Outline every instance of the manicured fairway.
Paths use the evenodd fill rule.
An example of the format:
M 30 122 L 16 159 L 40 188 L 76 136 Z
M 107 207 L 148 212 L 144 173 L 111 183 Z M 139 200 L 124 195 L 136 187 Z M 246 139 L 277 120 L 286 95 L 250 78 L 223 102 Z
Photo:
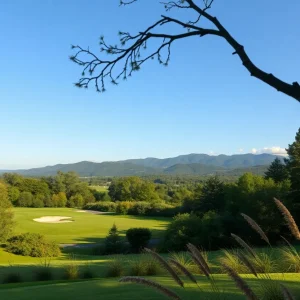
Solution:
M 14 208 L 15 218 L 17 225 L 15 231 L 17 233 L 29 232 L 42 234 L 48 237 L 49 239 L 54 240 L 60 243 L 91 243 L 100 242 L 107 234 L 112 225 L 115 223 L 120 231 L 121 235 L 125 235 L 126 230 L 132 227 L 145 227 L 152 230 L 153 239 L 162 236 L 167 225 L 170 219 L 166 218 L 137 217 L 131 216 L 105 215 L 96 215 L 89 213 L 78 212 L 74 209 L 66 208 Z M 32 220 L 44 216 L 62 216 L 71 217 L 75 222 L 57 224 L 39 223 Z
M 148 299 L 167 299 L 151 289 L 144 287 L 131 284 L 119 284 L 117 279 L 101 279 L 95 280 L 76 282 L 63 282 L 52 284 L 42 283 L 36 284 L 22 284 L 0 285 L 0 300 L 10 300 L 14 299 L 23 300 L 41 299 L 46 300 L 60 299 L 69 300 L 87 300 L 104 299 L 108 300 L 121 299 Z M 201 288 L 206 292 L 201 293 L 198 288 L 192 284 L 188 284 L 185 289 L 178 288 L 171 279 L 164 277 L 153 277 L 148 279 L 150 279 L 158 282 L 172 289 L 184 299 L 218 299 L 215 294 L 211 291 L 207 280 L 202 278 L 199 280 Z M 220 290 L 224 292 L 221 299 L 231 299 L 236 300 L 241 299 L 245 299 L 245 296 L 241 294 L 232 281 L 225 275 L 215 275 Z M 293 293 L 297 299 L 300 295 L 300 287 L 299 283 L 300 279 L 300 274 L 289 274 L 279 275 L 275 274 L 273 277 L 283 282 Z M 253 288 L 257 291 L 259 286 L 258 281 L 254 279 L 248 274 L 248 281 Z

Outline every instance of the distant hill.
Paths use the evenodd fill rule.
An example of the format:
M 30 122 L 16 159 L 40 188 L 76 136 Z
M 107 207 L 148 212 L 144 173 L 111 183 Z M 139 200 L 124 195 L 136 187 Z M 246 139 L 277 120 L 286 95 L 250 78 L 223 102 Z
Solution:
M 109 162 L 97 163 L 85 161 L 72 164 L 60 164 L 52 166 L 48 166 L 40 168 L 36 168 L 25 170 L 21 170 L 5 171 L 10 172 L 18 173 L 25 176 L 31 176 L 35 177 L 56 175 L 55 174 L 59 171 L 65 172 L 74 171 L 82 177 L 99 176 L 123 176 L 134 175 L 157 174 L 161 171 L 154 168 L 137 165 L 128 162 Z
M 257 155 L 251 154 L 224 155 L 212 156 L 205 154 L 190 154 L 186 155 L 181 155 L 176 157 L 163 159 L 154 158 L 136 159 L 131 159 L 126 161 L 134 164 L 141 165 L 146 167 L 159 168 L 167 168 L 173 166 L 177 164 L 190 164 L 199 163 L 205 165 L 215 166 L 234 169 L 235 168 L 242 168 L 255 166 L 262 165 L 268 165 L 274 160 L 276 156 L 269 154 L 261 154 Z
M 211 156 L 206 154 L 189 154 L 172 158 L 160 159 L 155 158 L 135 159 L 113 162 L 107 162 L 97 163 L 86 161 L 70 164 L 61 164 L 39 168 L 35 168 L 26 170 L 0 170 L 0 173 L 9 172 L 19 173 L 25 176 L 31 176 L 36 177 L 54 175 L 59 171 L 65 172 L 74 171 L 82 177 L 99 176 L 129 176 L 133 175 L 138 176 L 159 174 L 188 175 L 201 175 L 220 174 L 234 176 L 239 176 L 247 172 L 251 172 L 255 174 L 263 175 L 270 163 L 274 160 L 276 156 L 268 154 L 252 155 L 254 154 L 228 155 Z
M 218 173 L 223 173 L 227 171 L 228 169 L 223 168 L 210 165 L 206 165 L 197 163 L 192 163 L 194 164 L 177 164 L 162 170 L 164 174 L 168 174 L 187 175 L 185 174 L 194 175 L 208 175 Z

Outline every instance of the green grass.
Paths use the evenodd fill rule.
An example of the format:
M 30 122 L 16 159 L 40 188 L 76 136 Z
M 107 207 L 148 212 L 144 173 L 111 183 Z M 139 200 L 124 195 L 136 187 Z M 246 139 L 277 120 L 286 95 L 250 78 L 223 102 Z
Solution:
M 106 186 L 89 186 L 90 188 L 95 190 L 99 192 L 108 192 L 108 187 Z
M 162 236 L 167 225 L 170 219 L 166 218 L 137 217 L 131 216 L 105 215 L 95 215 L 88 213 L 81 213 L 69 208 L 14 208 L 15 218 L 17 225 L 15 231 L 17 233 L 22 233 L 26 232 L 39 233 L 45 235 L 46 237 L 59 243 L 91 243 L 100 242 L 107 234 L 112 225 L 115 223 L 120 231 L 121 235 L 125 236 L 126 230 L 132 227 L 146 227 L 152 230 L 152 234 L 154 238 Z M 40 223 L 33 221 L 34 218 L 38 218 L 43 216 L 64 216 L 71 217 L 75 222 L 55 224 Z
M 100 279 L 87 281 L 44 283 L 27 283 L 4 285 L 0 285 L 0 300 L 13 299 L 24 300 L 41 299 L 45 300 L 62 299 L 69 300 L 83 299 L 87 300 L 104 299 L 110 300 L 119 299 L 167 299 L 158 293 L 148 288 L 131 284 L 119 284 L 117 279 Z M 209 295 L 209 299 L 214 299 L 214 294 L 210 289 L 208 281 L 202 277 L 199 279 L 200 285 L 205 292 L 201 293 L 198 288 L 191 284 L 185 289 L 178 288 L 172 280 L 166 277 L 156 277 L 150 279 L 156 281 L 170 288 L 180 295 L 184 299 L 204 299 Z M 217 275 L 215 278 L 220 289 L 224 291 L 223 295 L 228 299 L 238 300 L 246 297 L 240 293 L 232 281 L 225 275 Z M 300 274 L 287 274 L 283 276 L 275 274 L 272 277 L 284 282 L 285 285 L 290 288 L 294 295 L 298 298 L 300 295 Z M 255 291 L 258 287 L 258 281 L 249 276 L 243 276 L 248 278 L 248 281 Z

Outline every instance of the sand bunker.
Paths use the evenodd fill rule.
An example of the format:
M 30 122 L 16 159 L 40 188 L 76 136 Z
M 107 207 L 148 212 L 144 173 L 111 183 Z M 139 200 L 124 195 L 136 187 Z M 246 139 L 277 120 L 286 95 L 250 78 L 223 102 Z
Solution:
M 72 222 L 74 221 L 70 220 L 71 218 L 71 217 L 57 216 L 44 216 L 39 218 L 33 219 L 33 220 L 37 222 L 44 223 L 65 223 Z

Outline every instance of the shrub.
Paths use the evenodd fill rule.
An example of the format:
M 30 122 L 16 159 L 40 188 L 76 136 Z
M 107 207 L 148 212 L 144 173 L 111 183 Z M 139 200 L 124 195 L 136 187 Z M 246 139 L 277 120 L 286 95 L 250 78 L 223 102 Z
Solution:
M 145 275 L 148 276 L 153 276 L 157 275 L 161 273 L 161 267 L 157 260 L 156 260 L 152 257 L 149 256 L 148 260 L 146 262 L 146 266 Z
M 50 267 L 40 267 L 36 269 L 34 273 L 35 273 L 35 279 L 38 281 L 49 281 L 53 279 L 53 275 L 52 270 Z
M 146 268 L 147 264 L 146 261 L 143 260 L 139 258 L 135 260 L 134 259 L 131 263 L 130 270 L 130 276 L 145 276 L 146 274 Z
M 257 258 L 249 258 L 249 259 L 252 263 L 255 269 L 258 273 L 269 273 L 276 272 L 277 270 L 277 265 L 271 253 L 269 256 L 267 253 L 258 253 L 256 257 Z
M 117 204 L 114 202 L 98 202 L 96 203 L 87 203 L 83 208 L 88 210 L 92 210 L 104 212 L 115 212 Z
M 14 283 L 18 283 L 22 282 L 22 278 L 20 274 L 18 273 L 7 273 L 9 274 L 5 274 L 2 282 L 3 284 Z
M 142 202 L 134 202 L 132 206 L 128 211 L 128 214 L 133 215 L 143 215 L 147 214 L 150 210 L 151 208 L 151 204 L 148 202 L 144 202 L 140 201 Z
M 202 222 L 200 217 L 193 215 L 187 214 L 180 214 L 173 218 L 173 220 L 168 226 L 166 231 L 164 245 L 166 250 L 179 251 L 186 249 L 186 244 L 191 243 L 198 245 L 199 241 L 199 237 L 201 236 L 201 224 Z
M 74 262 L 71 262 L 71 263 L 65 266 L 64 269 L 64 278 L 68 280 L 74 280 L 79 278 L 79 269 L 78 265 Z
M 11 253 L 19 255 L 37 257 L 56 257 L 60 255 L 60 249 L 58 244 L 46 240 L 44 236 L 39 234 L 33 233 L 25 233 L 20 235 L 14 236 L 8 240 L 6 246 L 6 250 Z
M 121 277 L 123 274 L 124 276 L 124 261 L 119 257 L 115 257 L 109 264 L 106 274 L 106 277 Z
M 187 252 L 177 252 L 179 253 L 174 252 L 172 254 L 171 252 L 170 258 L 181 264 L 183 266 L 189 271 L 192 273 L 195 273 L 199 271 L 198 267 L 196 266 L 190 256 Z M 174 267 L 176 271 L 179 275 L 183 275 L 182 271 L 175 266 Z
M 116 213 L 122 215 L 126 215 L 130 209 L 131 208 L 133 207 L 134 203 L 132 202 L 126 201 L 122 201 L 124 202 L 118 202 L 116 206 Z
M 249 273 L 249 271 L 247 268 L 239 258 L 238 258 L 236 254 L 238 252 L 234 251 L 233 251 L 223 250 L 224 256 L 220 258 L 220 262 L 225 265 L 229 267 L 237 273 Z M 222 272 L 226 273 L 226 270 L 221 269 Z
M 299 273 L 300 271 L 300 257 L 297 251 L 294 247 L 283 247 L 285 248 L 281 249 L 282 258 L 282 262 L 283 270 L 281 271 L 288 272 L 294 272 Z
M 138 252 L 143 248 L 147 246 L 148 243 L 151 238 L 151 231 L 147 228 L 131 228 L 127 230 L 126 235 L 127 238 L 133 250 L 133 251 Z
M 104 245 L 104 253 L 107 254 L 118 254 L 123 252 L 124 250 L 124 243 L 119 235 L 118 230 L 115 224 L 114 224 L 110 230 L 108 235 L 105 240 Z

